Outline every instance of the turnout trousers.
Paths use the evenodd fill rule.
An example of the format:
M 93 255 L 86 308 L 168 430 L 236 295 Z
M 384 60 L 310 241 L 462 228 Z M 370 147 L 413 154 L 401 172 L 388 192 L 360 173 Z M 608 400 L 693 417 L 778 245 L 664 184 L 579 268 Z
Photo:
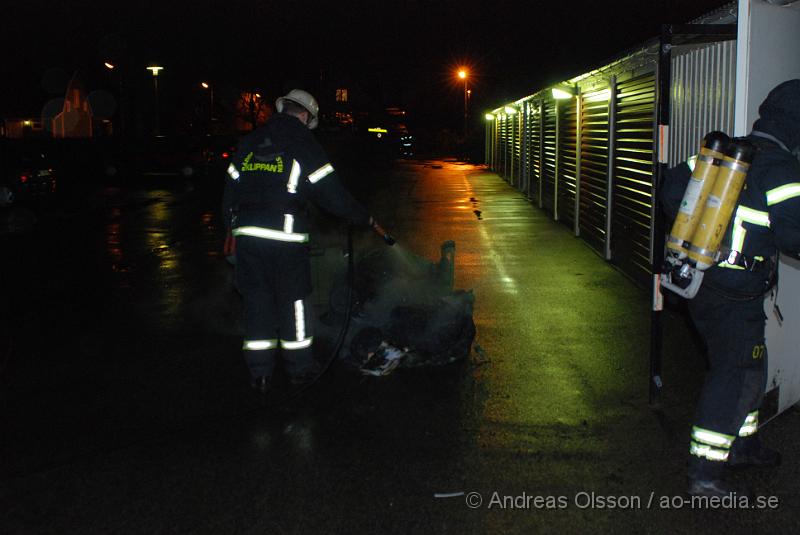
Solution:
M 689 310 L 693 320 L 707 347 L 709 366 L 696 409 L 690 447 L 691 458 L 722 463 L 727 462 L 731 448 L 737 438 L 755 435 L 758 427 L 758 412 L 765 392 L 767 351 L 765 344 L 765 331 L 764 296 L 748 300 L 732 300 L 706 288 L 702 288 L 697 296 L 689 302 Z
M 301 377 L 309 372 L 313 367 L 311 315 L 307 298 L 311 291 L 310 261 L 306 244 L 287 243 L 279 241 L 248 236 L 238 236 L 236 250 L 236 280 L 238 288 L 243 297 L 244 313 L 244 334 L 243 351 L 246 363 L 253 378 L 272 376 L 279 353 L 283 361 L 284 370 L 290 378 Z

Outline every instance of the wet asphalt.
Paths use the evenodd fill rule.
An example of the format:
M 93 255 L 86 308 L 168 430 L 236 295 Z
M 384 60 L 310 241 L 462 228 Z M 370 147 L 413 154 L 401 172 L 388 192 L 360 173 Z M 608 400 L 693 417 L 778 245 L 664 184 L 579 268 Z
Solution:
M 487 169 L 455 160 L 401 161 L 363 178 L 360 196 L 398 240 L 397 255 L 414 254 L 437 260 L 442 241 L 456 240 L 455 287 L 474 290 L 477 334 L 472 354 L 462 363 L 434 369 L 400 370 L 385 378 L 362 378 L 335 364 L 306 395 L 287 400 L 285 386 L 280 382 L 265 408 L 250 392 L 242 359 L 239 301 L 232 284 L 232 269 L 221 255 L 218 187 L 201 179 L 88 187 L 39 213 L 35 224 L 23 213 L 17 231 L 0 233 L 2 296 L 0 376 L 0 533 L 585 533 L 796 532 L 800 524 L 800 412 L 792 408 L 762 430 L 767 443 L 785 453 L 784 467 L 736 476 L 763 497 L 764 508 L 711 507 L 683 502 L 685 461 L 692 409 L 705 369 L 702 353 L 676 302 L 665 314 L 664 396 L 658 408 L 648 405 L 649 295 Z M 344 265 L 342 227 L 327 225 L 314 244 L 328 254 L 315 260 L 317 313 L 325 311 L 326 290 Z M 316 349 L 321 362 L 327 360 L 338 326 L 321 327 Z M 354 235 L 358 254 L 385 245 L 364 230 Z

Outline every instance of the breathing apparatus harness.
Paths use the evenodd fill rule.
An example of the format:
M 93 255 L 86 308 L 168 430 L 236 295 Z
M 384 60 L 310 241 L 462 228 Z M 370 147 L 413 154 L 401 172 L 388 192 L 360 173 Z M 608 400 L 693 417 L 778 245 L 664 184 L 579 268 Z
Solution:
M 770 270 L 765 289 L 761 292 L 755 293 L 738 292 L 727 288 L 722 288 L 707 282 L 706 285 L 709 289 L 720 295 L 729 299 L 743 301 L 756 299 L 771 291 L 777 285 L 778 279 L 778 269 L 781 252 L 777 252 L 774 258 L 758 261 L 745 257 L 740 253 L 723 247 L 722 254 L 729 259 L 729 263 L 735 263 L 744 267 L 750 271 L 755 271 L 767 264 Z M 795 154 L 790 150 L 786 144 L 776 137 L 768 133 L 756 130 L 752 130 L 751 136 L 758 137 L 773 142 L 783 150 L 791 154 Z M 730 262 L 733 255 L 738 255 L 735 262 Z
M 687 299 L 693 299 L 699 290 L 706 270 L 722 261 L 738 268 L 753 272 L 771 264 L 767 288 L 756 294 L 738 292 L 707 283 L 709 289 L 732 299 L 741 300 L 756 299 L 771 289 L 775 284 L 777 277 L 777 260 L 747 257 L 738 251 L 722 245 L 723 238 L 730 233 L 729 226 L 748 172 L 757 150 L 756 146 L 745 139 L 730 139 L 725 133 L 714 131 L 706 135 L 701 144 L 694 168 L 682 199 L 679 210 L 667 241 L 667 255 L 660 279 L 662 286 Z M 775 141 L 784 148 L 783 144 L 772 136 L 761 132 L 753 132 L 757 136 Z

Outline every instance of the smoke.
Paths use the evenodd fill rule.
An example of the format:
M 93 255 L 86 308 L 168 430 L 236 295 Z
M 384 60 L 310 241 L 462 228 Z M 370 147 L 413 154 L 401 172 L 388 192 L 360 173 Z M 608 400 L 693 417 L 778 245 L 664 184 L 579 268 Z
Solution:
M 354 303 L 350 326 L 341 356 L 347 359 L 351 342 L 362 330 L 374 328 L 379 329 L 384 340 L 399 347 L 410 347 L 414 356 L 410 365 L 441 364 L 465 357 L 469 352 L 475 332 L 472 317 L 474 297 L 471 291 L 451 290 L 450 283 L 452 254 L 446 262 L 433 262 L 396 247 L 384 247 L 368 252 L 357 261 L 353 291 Z M 185 308 L 189 314 L 189 320 L 208 332 L 232 336 L 243 336 L 242 303 L 234 283 L 234 271 L 226 265 L 215 273 L 215 283 L 207 286 L 207 292 L 193 299 Z M 342 293 L 345 278 L 342 277 L 332 292 L 331 309 L 341 321 L 343 311 L 336 309 L 347 305 L 332 297 Z M 331 336 L 341 323 L 333 321 L 328 329 Z M 327 327 L 318 324 L 318 334 L 322 336 Z
M 470 338 L 466 343 L 467 349 L 474 334 L 474 325 L 472 321 L 472 308 L 474 297 L 471 291 L 452 291 L 450 284 L 453 258 L 452 251 L 445 260 L 431 262 L 401 249 L 383 249 L 367 255 L 358 262 L 354 292 L 358 299 L 350 335 L 351 339 L 364 329 L 375 328 L 380 329 L 386 341 L 399 347 L 407 347 L 423 357 L 418 359 L 416 363 L 449 360 L 452 348 L 460 345 L 464 338 Z

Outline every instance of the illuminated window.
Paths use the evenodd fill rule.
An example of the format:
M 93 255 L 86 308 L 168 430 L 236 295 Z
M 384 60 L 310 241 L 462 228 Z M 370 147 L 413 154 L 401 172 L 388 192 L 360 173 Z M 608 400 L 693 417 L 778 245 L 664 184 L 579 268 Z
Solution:
M 346 89 L 337 89 L 336 92 L 336 101 L 339 102 L 348 102 L 348 90 Z

